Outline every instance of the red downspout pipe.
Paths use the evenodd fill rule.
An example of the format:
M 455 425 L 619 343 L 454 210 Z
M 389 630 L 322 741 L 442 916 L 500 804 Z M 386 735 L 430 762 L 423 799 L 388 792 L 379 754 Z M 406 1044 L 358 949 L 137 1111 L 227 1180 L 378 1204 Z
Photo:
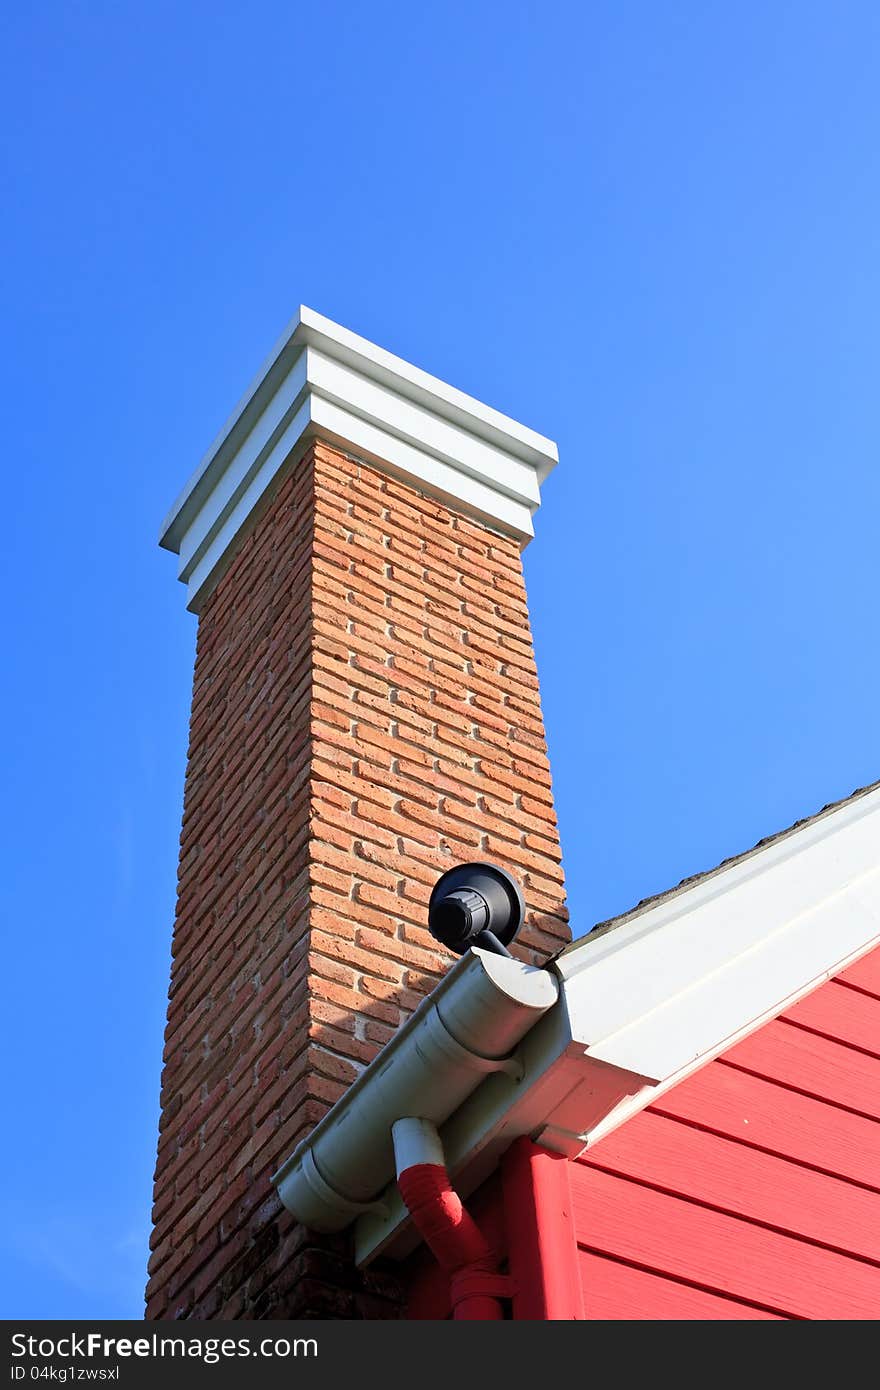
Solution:
M 492 1250 L 450 1183 L 445 1164 L 441 1143 L 435 1127 L 429 1121 L 404 1117 L 392 1127 L 398 1179 L 398 1188 L 419 1232 L 442 1268 L 448 1272 L 454 1320 L 503 1320 L 505 1316 L 502 1298 L 511 1296 L 510 1281 L 498 1273 L 498 1254 Z

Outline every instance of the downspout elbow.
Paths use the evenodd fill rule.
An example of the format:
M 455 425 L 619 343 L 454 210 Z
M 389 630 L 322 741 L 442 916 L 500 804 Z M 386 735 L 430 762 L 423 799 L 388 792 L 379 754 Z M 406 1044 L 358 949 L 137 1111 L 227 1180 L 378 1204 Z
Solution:
M 440 1265 L 448 1273 L 454 1318 L 461 1320 L 504 1320 L 502 1297 L 510 1295 L 509 1281 L 498 1273 L 499 1255 L 490 1246 L 450 1183 L 441 1142 L 435 1126 L 429 1120 L 408 1117 L 397 1120 L 392 1128 L 399 1191 L 418 1231 Z

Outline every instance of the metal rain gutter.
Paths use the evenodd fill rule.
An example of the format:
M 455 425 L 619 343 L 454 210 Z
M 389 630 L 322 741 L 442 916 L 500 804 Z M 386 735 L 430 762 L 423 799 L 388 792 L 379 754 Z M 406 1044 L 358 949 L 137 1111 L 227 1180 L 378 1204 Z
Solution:
M 521 1063 L 510 1055 L 537 1021 L 556 1004 L 560 987 L 554 973 L 473 947 L 457 963 L 335 1105 L 270 1178 L 285 1206 L 303 1224 L 319 1232 L 339 1232 L 361 1213 L 384 1211 L 381 1195 L 396 1174 L 392 1127 L 399 1118 L 414 1115 L 441 1126 L 490 1074 L 500 1072 L 521 1076 Z

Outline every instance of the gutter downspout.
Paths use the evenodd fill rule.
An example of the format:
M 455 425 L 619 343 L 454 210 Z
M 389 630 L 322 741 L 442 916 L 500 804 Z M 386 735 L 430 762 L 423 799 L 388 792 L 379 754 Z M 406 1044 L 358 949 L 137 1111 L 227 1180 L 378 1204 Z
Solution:
M 429 1120 L 405 1116 L 394 1123 L 392 1130 L 398 1187 L 417 1229 L 439 1264 L 448 1273 L 454 1320 L 504 1320 L 505 1314 L 501 1299 L 512 1295 L 512 1281 L 498 1273 L 499 1255 L 490 1247 L 449 1182 L 442 1145 L 436 1128 Z

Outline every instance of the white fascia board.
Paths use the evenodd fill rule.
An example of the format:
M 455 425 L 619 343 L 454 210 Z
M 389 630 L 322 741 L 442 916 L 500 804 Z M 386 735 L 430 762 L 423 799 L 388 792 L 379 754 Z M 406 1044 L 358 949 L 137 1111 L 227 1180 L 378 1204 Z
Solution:
M 180 554 L 179 578 L 188 585 L 188 607 L 197 612 L 224 570 L 241 539 L 279 483 L 294 468 L 311 440 L 318 435 L 526 544 L 533 534 L 532 516 L 540 503 L 539 485 L 558 460 L 553 442 L 302 306 L 162 525 L 160 544 Z
M 526 1133 L 550 1149 L 574 1158 L 643 1108 L 873 948 L 880 948 L 880 788 L 854 799 L 647 908 L 604 934 L 573 943 L 551 966 L 562 982 L 558 1002 L 526 1035 L 513 1054 L 518 1068 L 486 1078 L 448 1119 L 440 1131 L 450 1173 L 464 1198 L 490 1174 L 512 1139 Z M 418 1242 L 393 1185 L 383 1195 L 384 1210 L 362 1214 L 354 1229 L 357 1260 L 365 1264 L 384 1251 L 401 1258 Z
M 880 936 L 880 789 L 875 789 L 655 904 L 606 934 L 573 944 L 557 961 L 575 1031 L 595 1056 L 660 1080 L 684 1064 L 690 1055 L 701 1055 L 714 1031 L 730 1032 L 808 988 L 832 967 L 869 948 Z

